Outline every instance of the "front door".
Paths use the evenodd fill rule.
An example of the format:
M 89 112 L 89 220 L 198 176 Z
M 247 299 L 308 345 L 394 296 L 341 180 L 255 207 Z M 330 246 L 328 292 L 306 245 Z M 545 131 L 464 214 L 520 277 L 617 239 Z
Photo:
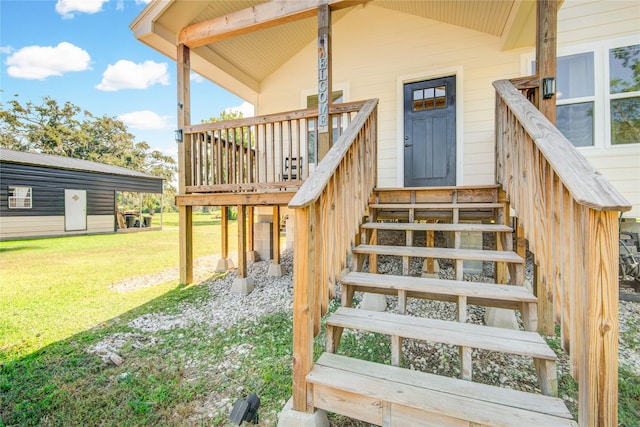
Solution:
M 87 230 L 87 205 L 86 190 L 81 190 L 65 189 L 65 231 L 72 231 Z
M 441 186 L 456 186 L 456 129 L 455 98 L 456 82 L 455 76 L 406 84 L 404 86 L 404 187 Z

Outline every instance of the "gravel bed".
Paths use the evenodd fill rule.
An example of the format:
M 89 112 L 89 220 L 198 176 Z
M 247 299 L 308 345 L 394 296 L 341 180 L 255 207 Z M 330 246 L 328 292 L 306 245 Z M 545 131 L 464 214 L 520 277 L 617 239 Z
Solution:
M 188 328 L 195 324 L 211 326 L 212 330 L 226 329 L 241 320 L 254 320 L 268 313 L 292 311 L 293 265 L 293 255 L 291 250 L 283 252 L 281 259 L 284 275 L 276 278 L 268 276 L 269 261 L 259 261 L 248 265 L 248 275 L 255 280 L 255 290 L 248 295 L 242 296 L 230 292 L 232 282 L 237 277 L 234 271 L 219 279 L 204 279 L 215 266 L 216 257 L 208 257 L 198 260 L 195 277 L 208 287 L 208 297 L 198 301 L 182 304 L 178 314 L 149 313 L 132 320 L 128 325 L 139 332 L 110 337 L 87 350 L 107 360 L 124 343 L 133 341 L 141 347 L 155 344 L 154 333 L 163 330 Z M 474 381 L 527 391 L 540 392 L 532 360 L 525 357 L 478 350 L 473 350 L 473 377 Z M 403 354 L 409 368 L 449 376 L 460 376 L 458 348 L 436 343 L 425 343 L 407 339 L 403 341 Z M 620 301 L 620 340 L 619 363 L 628 366 L 640 375 L 639 335 L 640 303 Z M 456 304 L 429 300 L 410 299 L 407 305 L 407 314 L 455 321 L 456 315 Z M 172 280 L 177 276 L 177 270 L 173 269 L 145 278 L 137 278 L 114 285 L 115 290 L 123 292 Z M 401 274 L 401 261 L 392 257 L 379 256 L 379 271 L 390 274 Z M 491 282 L 493 275 L 493 263 L 484 263 L 482 274 L 474 275 L 465 274 L 465 280 Z M 483 324 L 484 307 L 470 305 L 468 309 L 468 322 Z M 442 260 L 440 266 L 440 278 L 453 278 L 454 274 L 451 261 Z M 558 362 L 558 375 L 569 373 L 569 360 L 564 355 Z M 422 260 L 413 259 L 410 266 L 410 274 L 419 275 L 422 270 Z M 388 310 L 395 311 L 397 307 L 397 297 L 387 297 Z M 530 282 L 532 277 L 532 259 L 528 257 L 526 276 Z M 356 292 L 355 299 L 357 305 L 362 296 Z M 442 237 L 436 234 L 436 246 Z M 389 237 L 388 244 L 398 237 Z M 485 240 L 485 245 L 490 247 L 491 241 Z M 570 403 L 568 396 L 561 396 Z M 418 235 L 416 245 L 421 243 Z M 631 288 L 624 292 L 634 292 Z M 379 238 L 384 241 L 382 233 Z

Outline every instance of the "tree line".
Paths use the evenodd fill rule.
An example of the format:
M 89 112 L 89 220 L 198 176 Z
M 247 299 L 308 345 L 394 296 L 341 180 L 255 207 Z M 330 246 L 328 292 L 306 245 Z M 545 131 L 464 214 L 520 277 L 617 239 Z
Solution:
M 69 102 L 60 105 L 57 101 L 45 96 L 39 106 L 29 101 L 21 105 L 17 97 L 5 104 L 0 103 L 0 147 L 14 150 L 57 155 L 93 161 L 110 165 L 123 167 L 164 178 L 164 200 L 173 206 L 176 189 L 173 183 L 176 170 L 176 160 L 158 150 L 152 150 L 147 142 L 136 142 L 134 135 L 129 132 L 124 122 L 114 117 L 104 116 L 97 117 L 85 110 Z

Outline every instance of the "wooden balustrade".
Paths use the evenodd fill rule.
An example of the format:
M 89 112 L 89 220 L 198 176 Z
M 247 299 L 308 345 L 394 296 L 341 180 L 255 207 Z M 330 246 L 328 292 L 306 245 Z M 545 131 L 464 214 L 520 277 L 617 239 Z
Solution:
M 523 226 L 530 250 L 535 256 L 539 280 L 543 287 L 542 297 L 553 301 L 555 320 L 560 326 L 563 347 L 570 355 L 572 376 L 579 382 L 579 426 L 617 426 L 618 344 L 618 213 L 631 209 L 630 204 L 518 90 L 509 80 L 493 82 L 496 90 L 496 180 L 506 191 L 519 222 Z
M 321 317 L 327 312 L 329 303 L 356 238 L 360 224 L 377 179 L 377 98 L 366 102 L 354 119 L 290 202 L 289 207 L 295 209 L 294 298 L 293 330 L 294 334 L 293 363 L 293 404 L 296 411 L 307 411 L 307 399 L 306 376 L 313 364 L 313 338 L 319 333 Z
M 187 193 L 206 193 L 240 191 L 249 191 L 299 187 L 309 175 L 310 163 L 308 149 L 317 139 L 317 108 L 221 122 L 217 122 L 188 126 L 184 130 L 184 144 L 190 144 L 190 153 L 191 173 L 186 188 Z M 363 106 L 363 102 L 333 104 L 330 111 L 335 139 L 341 135 L 357 112 Z

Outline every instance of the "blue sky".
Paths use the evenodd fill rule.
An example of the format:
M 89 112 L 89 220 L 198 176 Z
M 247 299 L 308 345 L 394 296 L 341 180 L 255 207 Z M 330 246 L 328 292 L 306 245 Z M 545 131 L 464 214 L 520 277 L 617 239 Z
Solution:
M 129 25 L 150 0 L 0 0 L 0 55 L 1 60 L 0 97 L 3 106 L 17 94 L 23 106 L 28 100 L 38 105 L 46 95 L 53 98 L 61 105 L 68 101 L 95 116 L 105 115 L 119 118 L 124 121 L 138 142 L 145 141 L 153 148 L 174 156 L 177 151 L 174 135 L 176 124 L 176 66 L 174 61 L 158 53 L 135 39 Z M 216 85 L 193 74 L 192 79 L 192 123 L 198 123 L 229 108 L 241 107 L 246 118 L 251 110 L 243 100 Z

